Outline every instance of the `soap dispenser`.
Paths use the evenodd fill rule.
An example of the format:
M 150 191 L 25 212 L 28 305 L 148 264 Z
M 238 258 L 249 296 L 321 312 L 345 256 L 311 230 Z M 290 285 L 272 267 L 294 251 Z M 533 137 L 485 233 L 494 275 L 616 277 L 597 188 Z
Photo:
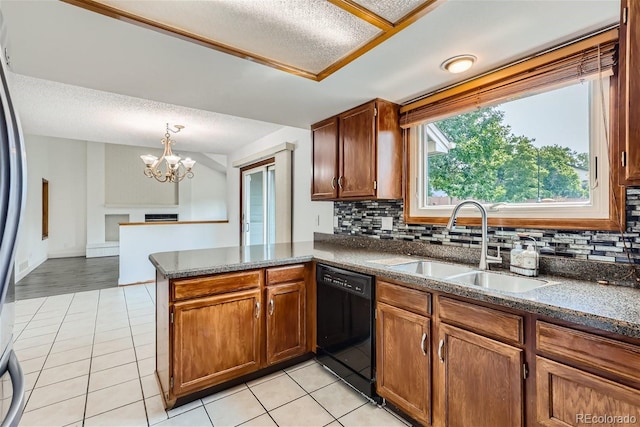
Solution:
M 523 252 L 522 246 L 520 242 L 516 242 L 513 249 L 511 250 L 510 255 L 510 266 L 515 267 L 523 267 L 523 262 L 522 255 L 524 251 Z
M 526 250 L 522 253 L 522 257 L 523 263 L 522 267 L 529 271 L 528 275 L 537 276 L 538 274 L 538 265 L 539 261 L 538 257 L 538 253 L 532 244 L 529 244 Z

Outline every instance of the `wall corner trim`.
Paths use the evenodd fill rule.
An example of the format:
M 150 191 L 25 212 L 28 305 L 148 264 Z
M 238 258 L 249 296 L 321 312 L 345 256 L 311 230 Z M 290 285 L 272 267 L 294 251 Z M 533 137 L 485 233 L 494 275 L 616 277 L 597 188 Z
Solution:
M 283 151 L 294 151 L 295 147 L 295 144 L 290 142 L 286 142 L 279 144 L 262 151 L 255 153 L 248 157 L 234 161 L 232 164 L 233 167 L 238 168 L 254 163 L 255 163 L 273 156 L 277 153 Z

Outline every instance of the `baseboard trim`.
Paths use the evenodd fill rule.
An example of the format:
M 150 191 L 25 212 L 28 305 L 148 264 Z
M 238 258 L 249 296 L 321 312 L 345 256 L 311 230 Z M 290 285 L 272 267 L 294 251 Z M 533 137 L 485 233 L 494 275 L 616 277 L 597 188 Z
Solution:
M 42 264 L 48 259 L 46 257 L 39 260 L 34 264 L 29 266 L 26 270 L 20 272 L 16 271 L 15 272 L 15 282 L 16 284 L 34 270 Z

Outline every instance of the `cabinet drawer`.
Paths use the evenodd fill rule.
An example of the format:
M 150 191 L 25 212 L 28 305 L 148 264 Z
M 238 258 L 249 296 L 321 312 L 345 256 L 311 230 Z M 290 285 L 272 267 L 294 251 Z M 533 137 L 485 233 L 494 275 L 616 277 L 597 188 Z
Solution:
M 222 274 L 203 277 L 183 279 L 177 279 L 172 282 L 172 296 L 174 301 L 224 293 L 256 288 L 260 287 L 262 280 L 262 270 L 254 270 L 252 271 L 245 271 L 236 273 Z
M 524 344 L 523 318 L 520 316 L 481 306 L 447 298 L 442 296 L 439 300 L 439 316 L 442 321 L 462 326 L 483 335 L 498 339 L 507 342 L 518 344 Z
M 376 291 L 376 301 L 384 302 L 393 306 L 405 309 L 421 315 L 431 315 L 431 294 L 378 280 Z
M 640 381 L 640 373 L 637 368 L 640 364 L 640 347 L 618 341 L 540 321 L 536 325 L 536 342 L 537 350 L 548 354 L 571 360 L 591 368 L 613 374 L 636 382 Z
M 281 283 L 296 281 L 304 281 L 305 276 L 306 265 L 302 264 L 297 264 L 295 265 L 289 265 L 287 266 L 270 268 L 266 270 L 266 284 L 271 285 Z

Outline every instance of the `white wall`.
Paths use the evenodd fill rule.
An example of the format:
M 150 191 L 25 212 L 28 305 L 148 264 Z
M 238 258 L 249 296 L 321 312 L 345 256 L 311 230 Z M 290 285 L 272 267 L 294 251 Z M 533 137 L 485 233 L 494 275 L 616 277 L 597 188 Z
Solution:
M 18 281 L 48 258 L 86 255 L 88 247 L 105 245 L 105 214 L 128 214 L 130 222 L 143 222 L 145 213 L 179 213 L 182 221 L 196 220 L 226 219 L 226 176 L 197 163 L 194 169 L 195 175 L 192 180 L 180 184 L 188 205 L 166 207 L 150 206 L 105 206 L 106 163 L 105 144 L 31 135 L 24 135 L 27 155 L 27 195 L 25 215 L 18 239 L 16 262 L 16 277 Z M 41 234 L 41 192 L 42 178 L 49 180 L 49 238 L 43 241 Z M 140 160 L 140 181 L 150 180 L 142 174 L 143 164 Z M 121 190 L 125 192 L 135 184 L 131 182 Z M 156 182 L 158 186 L 164 185 Z
M 106 170 L 105 191 L 104 203 L 108 205 L 123 205 L 127 206 L 144 205 L 178 205 L 178 183 L 160 183 L 143 175 L 143 164 L 139 155 L 148 154 L 153 154 L 160 158 L 162 150 L 116 144 L 106 144 L 104 161 Z
M 194 220 L 216 220 L 227 219 L 227 193 L 226 178 L 225 174 L 219 172 L 197 164 L 194 168 L 195 176 L 190 180 L 186 179 L 181 182 L 179 190 L 180 200 L 180 218 L 190 218 Z M 183 198 L 189 201 L 188 203 L 183 203 Z M 189 210 L 183 211 L 183 207 Z
M 24 215 L 19 233 L 15 264 L 16 281 L 18 281 L 47 259 L 48 246 L 49 240 L 42 240 L 41 220 L 42 204 L 41 191 L 43 178 L 48 179 L 49 175 L 48 151 L 39 139 L 25 138 L 25 147 L 28 162 L 27 169 L 26 199 Z
M 81 256 L 85 255 L 86 235 L 86 195 L 87 191 L 86 182 L 87 171 L 86 158 L 86 142 L 54 138 L 44 138 L 48 149 L 49 175 L 49 235 L 48 258 Z
M 227 204 L 230 233 L 234 236 L 234 245 L 239 245 L 240 193 L 240 178 L 239 169 L 232 166 L 233 162 L 245 158 L 269 148 L 287 142 L 293 143 L 295 147 L 293 154 L 293 190 L 293 241 L 313 241 L 313 232 L 333 233 L 333 202 L 314 202 L 310 201 L 311 177 L 311 137 L 310 130 L 290 127 L 284 127 L 279 130 L 235 151 L 228 156 L 227 171 Z
M 86 147 L 83 142 L 42 136 L 24 135 L 27 159 L 27 195 L 23 222 L 19 233 L 16 260 L 16 280 L 19 280 L 48 258 L 84 255 L 86 239 L 86 226 L 85 222 L 86 210 Z M 42 178 L 49 180 L 49 232 L 48 239 L 42 240 Z

